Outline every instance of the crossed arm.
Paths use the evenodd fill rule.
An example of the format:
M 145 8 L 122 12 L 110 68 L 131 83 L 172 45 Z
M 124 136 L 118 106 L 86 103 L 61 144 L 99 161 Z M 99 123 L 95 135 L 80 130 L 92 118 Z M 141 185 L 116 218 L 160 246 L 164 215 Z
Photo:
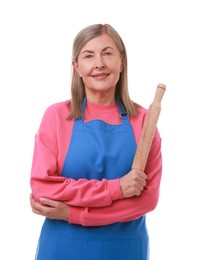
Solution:
M 110 206 L 99 208 L 92 208 L 74 207 L 64 203 L 60 201 L 52 200 L 45 198 L 40 198 L 38 203 L 33 197 L 31 193 L 30 202 L 32 210 L 35 213 L 46 217 L 52 219 L 64 220 L 65 221 L 72 222 L 73 217 L 71 218 L 70 214 L 72 210 L 85 218 L 90 218 L 90 221 L 83 220 L 79 219 L 79 224 L 86 225 L 90 225 L 91 221 L 95 225 L 102 225 L 111 223 L 116 222 L 116 216 L 112 216 L 114 211 L 119 216 L 119 220 L 123 221 L 127 221 L 132 219 L 137 216 L 137 208 L 132 205 L 141 205 L 143 201 L 141 200 L 147 200 L 147 197 L 150 193 L 151 187 L 149 184 L 149 180 L 147 176 L 144 172 L 137 170 L 132 170 L 127 174 L 119 179 L 122 193 L 123 199 L 115 202 Z M 140 216 L 144 214 L 146 210 L 144 207 L 139 208 L 138 215 Z M 151 205 L 151 210 L 155 207 L 157 202 L 157 198 L 153 197 L 153 205 Z M 133 211 L 129 213 L 131 214 L 126 214 L 126 207 L 129 207 L 129 204 Z M 119 208 L 121 208 L 123 203 L 124 210 L 118 212 Z M 102 217 L 105 211 L 107 218 Z

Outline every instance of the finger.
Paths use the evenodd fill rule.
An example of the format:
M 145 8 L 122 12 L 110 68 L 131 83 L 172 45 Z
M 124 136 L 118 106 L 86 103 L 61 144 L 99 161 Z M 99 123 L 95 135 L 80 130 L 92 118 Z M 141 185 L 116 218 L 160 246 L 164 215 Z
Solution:
M 44 206 L 39 203 L 34 201 L 36 200 L 32 199 L 31 200 L 31 204 L 32 212 L 36 214 L 42 215 L 43 207 L 46 207 Z
M 35 204 L 35 201 L 31 193 L 30 198 L 30 204 L 31 208 L 33 208 Z
M 135 169 L 131 170 L 135 173 L 134 174 L 144 179 L 145 180 L 149 179 L 148 178 L 146 174 L 144 172 L 137 169 Z
M 34 200 L 33 196 L 34 195 L 30 194 L 30 203 Z
M 147 182 L 143 179 L 138 177 L 137 179 L 138 183 L 139 184 L 144 187 L 146 186 Z
M 49 198 L 40 198 L 39 200 L 43 205 L 53 207 L 55 207 L 53 208 L 57 207 L 58 201 L 47 199 Z
M 137 189 L 135 194 L 136 196 L 140 196 L 141 195 L 141 191 Z
M 139 184 L 143 186 L 146 186 L 147 183 L 145 179 L 140 176 L 136 174 L 135 176 L 134 174 L 134 180 L 136 184 Z
M 34 208 L 32 208 L 32 212 L 36 214 L 44 216 L 43 212 L 38 210 Z
M 138 184 L 137 188 L 139 191 L 143 191 L 144 190 L 144 186 L 139 184 Z

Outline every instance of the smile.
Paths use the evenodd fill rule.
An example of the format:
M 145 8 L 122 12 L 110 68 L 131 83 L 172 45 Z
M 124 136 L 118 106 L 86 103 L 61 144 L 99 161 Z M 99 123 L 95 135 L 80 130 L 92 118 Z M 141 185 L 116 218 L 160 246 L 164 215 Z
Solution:
M 97 79 L 104 79 L 109 76 L 109 73 L 99 73 L 91 76 L 94 78 Z

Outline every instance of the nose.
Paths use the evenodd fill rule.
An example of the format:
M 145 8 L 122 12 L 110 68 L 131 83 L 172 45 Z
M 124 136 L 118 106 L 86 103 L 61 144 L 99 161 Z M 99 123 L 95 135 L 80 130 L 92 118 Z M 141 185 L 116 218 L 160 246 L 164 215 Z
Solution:
M 102 56 L 101 55 L 97 57 L 96 56 L 95 63 L 95 67 L 94 65 L 95 69 L 102 69 L 106 67 L 105 63 Z

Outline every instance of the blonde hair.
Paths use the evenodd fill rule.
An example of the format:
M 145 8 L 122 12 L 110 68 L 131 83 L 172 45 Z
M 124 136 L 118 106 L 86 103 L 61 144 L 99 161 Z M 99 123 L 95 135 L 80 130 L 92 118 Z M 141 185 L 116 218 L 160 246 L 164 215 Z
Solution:
M 137 107 L 135 103 L 130 99 L 129 94 L 128 88 L 127 69 L 127 55 L 125 46 L 120 36 L 114 28 L 108 24 L 95 24 L 86 27 L 79 32 L 75 38 L 73 44 L 72 56 L 72 60 L 78 61 L 78 57 L 83 46 L 90 40 L 103 34 L 109 35 L 114 41 L 119 51 L 123 61 L 123 68 L 116 86 L 116 90 L 115 97 L 120 99 L 124 105 L 127 111 L 129 117 L 134 117 L 137 113 Z M 70 120 L 74 119 L 83 118 L 82 108 L 82 104 L 85 96 L 85 89 L 84 84 L 81 78 L 76 71 L 72 67 L 71 90 L 71 101 L 69 104 L 70 110 L 70 114 L 68 118 Z

